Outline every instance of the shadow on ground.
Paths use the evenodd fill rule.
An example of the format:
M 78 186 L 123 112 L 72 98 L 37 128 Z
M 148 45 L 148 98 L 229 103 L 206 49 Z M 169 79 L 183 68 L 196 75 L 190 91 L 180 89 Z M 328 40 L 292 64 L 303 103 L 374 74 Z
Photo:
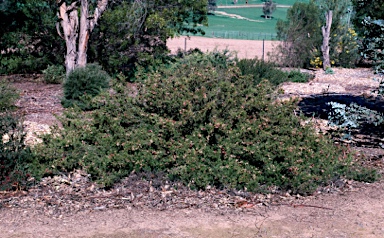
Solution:
M 358 105 L 378 112 L 384 115 L 384 98 L 380 97 L 372 97 L 358 96 L 346 94 L 324 94 L 320 95 L 313 95 L 304 98 L 299 102 L 298 106 L 301 113 L 308 117 L 313 117 L 328 120 L 328 114 L 332 107 L 327 103 L 334 102 L 344 104 L 348 106 L 354 103 Z M 366 123 L 362 123 L 359 128 L 351 131 L 350 135 L 354 143 L 359 146 L 363 146 L 383 148 L 384 144 L 384 124 L 376 126 L 374 124 Z

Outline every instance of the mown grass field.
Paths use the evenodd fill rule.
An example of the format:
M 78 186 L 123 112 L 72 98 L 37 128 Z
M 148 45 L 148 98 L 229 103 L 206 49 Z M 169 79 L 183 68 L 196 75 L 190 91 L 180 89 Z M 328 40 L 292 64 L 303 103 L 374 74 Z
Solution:
M 309 0 L 276 0 L 275 3 L 282 5 L 292 5 L 296 2 L 309 2 Z M 218 6 L 225 5 L 233 5 L 233 0 L 217 0 L 217 4 Z M 261 0 L 248 0 L 248 4 L 263 4 L 263 1 Z M 238 1 L 237 5 L 246 4 L 246 0 L 238 0 Z
M 265 19 L 263 16 L 262 8 L 230 8 L 228 9 L 217 9 L 215 15 L 211 15 L 208 17 L 209 27 L 202 27 L 206 33 L 206 37 L 235 38 L 233 39 L 253 39 L 257 40 L 274 38 L 276 32 L 275 28 L 278 19 L 286 19 L 287 8 L 277 8 L 273 15 L 273 19 Z
M 218 7 L 213 15 L 208 15 L 208 27 L 202 27 L 206 33 L 206 37 L 224 38 L 233 39 L 239 39 L 260 40 L 264 39 L 268 40 L 272 40 L 276 39 L 276 24 L 279 19 L 285 20 L 288 9 L 287 7 L 278 7 L 273 14 L 271 19 L 264 19 L 263 14 L 262 7 L 250 7 L 245 4 L 247 0 L 239 0 L 235 8 L 220 8 L 220 6 L 235 6 L 232 0 L 218 0 L 217 3 Z M 277 4 L 284 5 L 292 5 L 298 0 L 281 0 L 276 2 Z M 263 4 L 262 0 L 248 0 L 248 5 Z M 307 0 L 302 2 L 308 2 Z

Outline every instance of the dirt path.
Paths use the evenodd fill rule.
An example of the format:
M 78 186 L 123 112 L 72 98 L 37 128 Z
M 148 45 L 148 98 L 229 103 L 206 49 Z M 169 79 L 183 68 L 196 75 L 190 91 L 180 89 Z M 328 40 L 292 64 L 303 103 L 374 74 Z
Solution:
M 372 237 L 384 237 L 384 204 L 382 200 L 384 192 L 384 187 L 382 183 L 376 183 L 353 188 L 344 193 L 327 194 L 306 198 L 299 198 L 296 202 L 284 204 L 284 203 L 266 206 L 259 204 L 251 208 L 241 209 L 221 213 L 216 210 L 210 211 L 190 208 L 167 211 L 161 211 L 154 209 L 143 209 L 131 208 L 81 212 L 68 217 L 57 219 L 41 215 L 36 215 L 34 210 L 13 208 L 0 210 L 0 237 L 92 237 L 96 238 L 107 237 L 140 237 L 144 238 L 153 237 L 215 237 L 219 238 L 234 237 L 358 237 L 366 238 Z
M 324 188 L 313 196 L 305 197 L 293 197 L 288 194 L 278 194 L 264 198 L 254 195 L 250 198 L 227 194 L 220 191 L 204 192 L 193 192 L 181 190 L 171 192 L 164 187 L 154 191 L 140 180 L 136 185 L 132 183 L 113 190 L 121 196 L 108 196 L 103 200 L 104 191 L 95 192 L 93 185 L 86 185 L 68 182 L 65 178 L 53 178 L 51 185 L 42 185 L 41 190 L 32 190 L 27 193 L 18 193 L 14 194 L 0 193 L 0 237 L 91 237 L 95 238 L 108 237 L 116 238 L 121 237 L 216 237 L 220 238 L 233 237 L 377 237 L 384 237 L 384 181 L 368 184 L 346 181 L 341 184 L 333 184 Z M 345 69 L 335 69 L 335 75 L 326 75 L 318 70 L 315 80 L 306 84 L 296 84 L 288 83 L 283 87 L 288 96 L 299 96 L 329 93 L 359 95 L 367 93 L 378 85 L 371 80 L 372 74 L 368 69 L 349 70 Z M 18 104 L 25 114 L 31 125 L 46 126 L 52 123 L 52 118 L 48 114 L 60 112 L 60 87 L 31 82 L 25 83 L 18 81 L 15 85 L 22 89 L 22 97 Z M 248 48 L 243 52 L 245 41 L 210 39 L 194 37 L 188 43 L 190 47 L 199 47 L 203 50 L 209 50 L 208 46 L 229 47 L 242 53 L 244 57 L 258 54 L 260 50 Z M 367 161 L 376 164 L 379 170 L 384 170 L 383 149 Z M 175 200 L 180 206 L 166 205 Z M 82 179 L 81 175 L 73 175 L 73 179 Z M 183 37 L 179 43 L 174 43 L 173 47 L 183 43 Z M 248 44 L 256 45 L 261 43 L 252 41 Z M 145 192 L 136 191 L 135 189 L 147 190 Z M 148 200 L 148 205 L 142 205 Z M 223 209 L 220 204 L 226 204 Z

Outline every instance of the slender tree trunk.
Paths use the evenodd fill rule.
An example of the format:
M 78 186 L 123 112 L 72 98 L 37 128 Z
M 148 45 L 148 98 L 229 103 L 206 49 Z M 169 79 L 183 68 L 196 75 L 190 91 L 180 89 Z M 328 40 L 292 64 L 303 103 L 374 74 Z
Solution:
M 330 67 L 331 67 L 329 52 L 330 48 L 329 50 L 330 33 L 332 22 L 332 12 L 330 9 L 327 13 L 326 11 L 326 26 L 322 26 L 321 30 L 322 30 L 323 39 L 323 43 L 321 47 L 322 52 L 323 56 L 323 69 L 325 70 Z

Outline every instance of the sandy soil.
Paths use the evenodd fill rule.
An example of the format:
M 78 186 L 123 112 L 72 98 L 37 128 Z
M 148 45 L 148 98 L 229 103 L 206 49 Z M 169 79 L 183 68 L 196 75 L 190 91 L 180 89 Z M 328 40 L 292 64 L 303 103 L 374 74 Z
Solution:
M 230 212 L 223 212 L 195 209 L 164 210 L 127 208 L 118 210 L 114 209 L 95 211 L 80 212 L 71 216 L 57 219 L 47 216 L 37 215 L 35 210 L 12 208 L 0 210 L 0 237 L 98 237 L 139 237 L 143 238 L 152 237 L 215 237 L 219 238 L 230 237 L 347 237 L 375 238 L 384 236 L 384 204 L 382 200 L 384 193 L 384 187 L 382 183 L 360 185 L 345 193 L 327 194 L 305 198 L 300 198 L 295 202 L 283 203 L 267 206 L 260 204 L 251 208 L 234 210 Z
M 57 204 L 48 202 L 52 192 L 46 194 L 47 198 L 35 196 L 32 191 L 27 194 L 31 208 L 12 205 L 11 199 L 18 200 L 7 194 L 0 194 L 0 237 L 92 237 L 96 238 L 107 237 L 203 237 L 360 237 L 384 237 L 384 181 L 368 184 L 346 181 L 339 190 L 337 184 L 324 189 L 317 194 L 307 197 L 293 197 L 288 194 L 282 195 L 277 202 L 255 202 L 239 207 L 235 206 L 231 209 L 212 209 L 203 206 L 174 209 L 160 209 L 127 205 L 118 209 L 114 208 L 99 207 L 72 213 L 57 216 L 34 209 L 33 207 L 61 207 L 60 200 L 56 200 Z M 285 89 L 287 95 L 296 96 L 301 96 L 309 94 L 340 93 L 362 94 L 368 91 L 377 84 L 371 84 L 370 73 L 366 70 L 354 70 L 336 69 L 334 75 L 325 75 L 319 71 L 314 81 L 307 84 L 286 84 Z M 211 50 L 215 48 L 236 50 L 239 57 L 250 57 L 259 56 L 262 48 L 260 42 L 253 41 L 212 39 L 192 37 L 187 42 L 187 49 L 198 47 L 204 51 Z M 41 121 L 37 110 L 28 111 L 28 107 L 33 108 L 34 100 L 48 100 L 52 97 L 59 101 L 59 94 L 50 93 L 40 83 L 36 86 L 30 84 L 24 93 L 25 113 L 31 122 L 49 124 L 51 120 Z M 169 46 L 173 50 L 184 47 L 184 38 L 178 38 L 169 42 Z M 383 153 L 380 154 L 371 160 L 383 165 Z M 28 90 L 28 88 L 35 90 L 41 89 L 46 93 L 35 95 Z M 52 108 L 46 111 L 39 107 L 41 113 L 61 112 Z M 49 89 L 58 92 L 53 86 Z M 47 105 L 59 105 L 53 102 Z M 378 170 L 383 171 L 382 165 Z
M 204 52 L 216 50 L 228 50 L 236 52 L 239 58 L 253 58 L 257 57 L 262 60 L 263 54 L 263 41 L 243 40 L 226 39 L 214 38 L 207 38 L 195 36 L 190 37 L 180 37 L 169 40 L 167 43 L 167 45 L 173 54 L 175 52 L 179 49 L 183 50 L 187 50 L 191 49 L 198 48 Z M 274 46 L 278 43 L 275 41 L 264 41 L 264 59 L 268 59 L 267 53 L 272 51 Z

